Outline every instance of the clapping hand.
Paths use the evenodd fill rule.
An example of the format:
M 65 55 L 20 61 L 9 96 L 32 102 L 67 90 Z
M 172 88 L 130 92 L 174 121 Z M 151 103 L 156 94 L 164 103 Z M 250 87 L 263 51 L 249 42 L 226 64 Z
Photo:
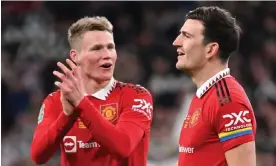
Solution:
M 84 98 L 85 94 L 85 90 L 83 82 L 81 75 L 81 69 L 80 67 L 75 65 L 71 60 L 67 59 L 66 58 L 66 63 L 70 66 L 71 70 L 64 65 L 63 63 L 59 62 L 57 63 L 58 67 L 62 70 L 63 73 L 56 71 L 53 72 L 54 75 L 58 77 L 61 81 L 61 82 L 57 81 L 56 80 L 55 85 L 60 88 L 61 92 L 61 101 L 63 96 L 71 105 L 75 107 L 78 106 L 82 99 Z M 72 114 L 73 110 L 68 109 L 68 112 L 64 112 L 68 115 Z M 65 103 L 64 102 L 66 101 L 62 101 L 64 106 Z

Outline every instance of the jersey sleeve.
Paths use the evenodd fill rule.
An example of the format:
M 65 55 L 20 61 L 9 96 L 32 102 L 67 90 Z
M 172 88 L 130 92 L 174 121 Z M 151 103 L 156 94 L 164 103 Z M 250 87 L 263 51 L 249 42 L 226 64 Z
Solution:
M 119 119 L 119 123 L 122 122 L 129 122 L 139 126 L 140 127 L 145 131 L 149 130 L 152 121 L 153 111 L 153 103 L 151 94 L 147 91 L 145 91 L 145 92 L 141 94 L 137 94 L 136 92 L 130 93 L 126 93 L 124 97 L 123 95 L 122 112 Z
M 256 140 L 255 139 L 255 132 L 256 128 L 255 123 L 255 119 L 254 115 L 253 110 L 249 108 L 244 104 L 233 101 L 234 102 L 232 102 L 220 107 L 217 114 L 216 121 L 216 131 L 218 135 L 220 141 L 223 145 L 223 148 L 225 152 L 235 147 L 248 142 Z
M 31 147 L 31 156 L 35 163 L 39 164 L 43 164 L 47 162 L 57 150 L 59 147 L 61 141 L 65 134 L 69 131 L 73 124 L 76 118 L 74 118 L 71 116 L 67 116 L 61 111 L 58 109 L 62 109 L 62 106 L 56 101 L 55 100 L 57 96 L 54 96 L 57 94 L 50 94 L 43 102 L 39 112 L 38 119 L 38 123 L 34 133 L 33 139 Z

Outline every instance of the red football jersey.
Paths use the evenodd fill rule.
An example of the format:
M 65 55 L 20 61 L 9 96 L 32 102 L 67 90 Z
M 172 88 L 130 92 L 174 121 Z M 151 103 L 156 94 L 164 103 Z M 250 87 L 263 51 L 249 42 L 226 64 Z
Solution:
M 225 69 L 206 81 L 198 90 L 192 101 L 187 115 L 184 121 L 179 141 L 179 157 L 178 166 L 200 166 L 204 165 L 209 166 L 227 166 L 227 162 L 225 156 L 225 152 L 239 145 L 255 140 L 256 126 L 256 122 L 253 110 L 249 100 L 241 85 L 230 75 L 230 69 Z
M 62 106 L 60 100 L 60 91 L 50 94 L 43 103 L 38 120 L 38 125 L 35 132 L 31 149 L 31 153 L 33 160 L 37 163 L 45 163 L 49 160 L 56 150 L 60 147 L 61 151 L 61 166 L 68 166 L 146 166 L 149 143 L 149 135 L 152 118 L 153 108 L 151 94 L 144 88 L 138 85 L 128 84 L 116 81 L 113 78 L 107 86 L 107 87 L 92 95 L 85 97 L 76 109 L 75 114 L 69 117 L 64 114 L 62 110 Z

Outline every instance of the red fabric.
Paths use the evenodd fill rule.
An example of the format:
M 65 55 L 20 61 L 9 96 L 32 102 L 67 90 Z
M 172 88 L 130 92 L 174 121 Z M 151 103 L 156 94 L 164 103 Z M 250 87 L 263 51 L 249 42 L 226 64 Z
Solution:
M 223 148 L 225 152 L 241 144 L 246 143 L 252 141 L 256 140 L 255 139 L 254 133 L 256 132 L 256 122 L 254 122 L 255 117 L 253 111 L 250 107 L 250 105 L 245 105 L 236 101 L 233 102 L 228 104 L 222 107 L 218 110 L 217 116 L 214 120 L 215 125 L 216 127 L 216 131 L 218 134 L 228 132 L 234 131 L 238 132 L 239 133 L 243 133 L 238 131 L 241 129 L 248 128 L 246 127 L 252 128 L 252 133 L 245 133 L 245 134 L 241 136 L 237 136 L 234 138 L 229 138 L 229 139 L 225 141 L 221 141 L 223 145 Z M 228 115 L 232 118 L 224 118 L 222 117 Z M 246 122 L 247 119 L 251 121 L 252 122 Z M 232 124 L 231 126 L 227 127 L 225 126 Z
M 43 121 L 39 124 L 36 130 L 32 146 L 32 158 L 37 163 L 44 163 L 48 161 L 56 150 L 59 144 L 61 149 L 61 166 L 77 166 L 81 165 L 92 166 L 146 166 L 149 144 L 150 127 L 152 120 L 152 98 L 150 93 L 143 88 L 133 85 L 130 86 L 123 83 L 117 83 L 117 85 L 108 96 L 106 100 L 97 99 L 91 96 L 84 98 L 76 109 L 74 116 L 64 118 L 58 92 L 45 100 L 45 113 Z
M 225 152 L 239 145 L 255 140 L 256 124 L 254 113 L 250 103 L 243 89 L 233 77 L 226 77 L 225 79 L 230 95 L 228 96 L 226 88 L 224 84 L 216 84 L 200 98 L 194 96 L 189 109 L 188 114 L 184 121 L 179 141 L 179 156 L 178 165 L 181 166 L 207 165 L 218 166 L 227 166 L 227 162 L 225 156 Z M 242 135 L 235 135 L 235 137 L 227 137 L 227 139 L 220 138 L 222 132 L 227 135 L 227 136 L 240 131 L 239 129 L 244 129 L 248 126 L 251 126 L 253 132 Z
M 44 107 L 44 116 L 42 121 L 37 127 L 35 131 L 33 141 L 31 147 L 31 156 L 34 161 L 39 164 L 42 164 L 47 162 L 57 150 L 59 147 L 60 143 L 65 135 L 70 129 L 73 125 L 75 120 L 76 120 L 76 116 L 75 115 L 71 116 L 70 117 L 65 115 L 62 110 L 61 104 L 58 104 L 59 94 L 60 93 L 56 93 L 56 98 L 55 98 L 51 95 L 50 95 L 45 99 L 43 103 Z M 56 99 L 58 100 L 53 100 Z
M 112 154 L 114 154 L 119 157 L 122 158 L 128 157 L 137 145 L 143 136 L 144 132 L 143 128 L 142 128 L 134 123 L 128 122 L 120 122 L 116 124 L 116 127 L 103 118 L 101 114 L 87 98 L 84 98 L 78 107 L 78 109 L 81 112 L 80 117 L 85 125 L 94 136 L 94 140 L 100 144 Z

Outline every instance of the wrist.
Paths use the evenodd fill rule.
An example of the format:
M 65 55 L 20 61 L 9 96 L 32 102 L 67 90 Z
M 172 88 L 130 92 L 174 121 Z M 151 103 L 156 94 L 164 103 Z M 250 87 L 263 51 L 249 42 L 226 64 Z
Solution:
M 78 106 L 85 97 L 86 96 L 82 96 L 80 99 L 76 100 L 76 102 L 74 104 L 75 107 L 79 107 Z
M 70 116 L 72 113 L 71 111 L 71 113 L 67 113 L 67 112 L 63 110 L 63 111 L 66 116 Z
M 79 116 L 79 112 L 74 108 L 72 106 L 72 111 L 69 112 L 64 110 L 63 111 L 64 116 L 70 118 L 74 118 Z

